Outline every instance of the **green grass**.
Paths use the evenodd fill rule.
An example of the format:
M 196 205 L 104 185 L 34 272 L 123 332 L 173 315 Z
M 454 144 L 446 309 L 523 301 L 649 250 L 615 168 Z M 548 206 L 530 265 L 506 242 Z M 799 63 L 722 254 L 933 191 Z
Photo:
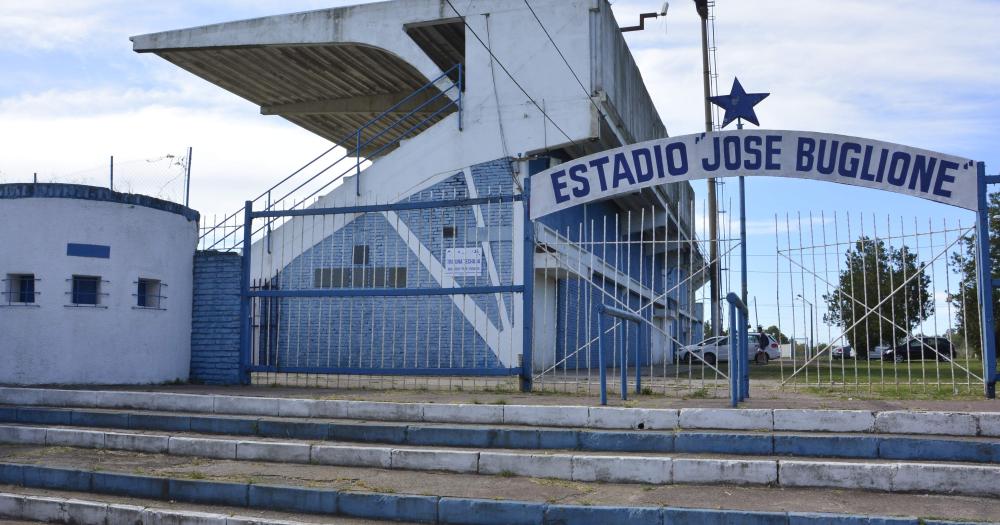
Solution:
M 792 375 L 795 370 L 790 363 L 773 362 L 765 366 L 751 365 L 750 374 L 752 379 L 786 381 L 785 388 L 793 386 L 804 387 L 807 392 L 834 397 L 868 398 L 875 399 L 907 399 L 950 400 L 968 398 L 982 398 L 982 381 L 975 376 L 982 377 L 982 363 L 978 361 L 961 361 L 954 363 L 930 361 L 913 361 L 901 363 L 878 361 L 860 361 L 820 360 L 818 368 L 816 362 Z M 968 372 L 959 367 L 967 368 Z

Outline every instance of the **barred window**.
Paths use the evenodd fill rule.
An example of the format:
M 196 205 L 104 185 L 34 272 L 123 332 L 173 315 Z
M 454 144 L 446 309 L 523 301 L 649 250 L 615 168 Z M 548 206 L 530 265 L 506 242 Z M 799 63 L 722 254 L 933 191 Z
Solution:
M 314 270 L 314 288 L 405 288 L 407 281 L 407 268 L 401 267 L 348 268 L 318 268 Z
M 355 245 L 353 249 L 353 264 L 358 265 L 365 265 L 369 264 L 369 257 L 370 253 L 369 246 L 365 245 Z
M 34 304 L 36 293 L 35 289 L 36 281 L 34 274 L 8 274 L 6 279 L 7 289 L 5 292 L 7 303 Z

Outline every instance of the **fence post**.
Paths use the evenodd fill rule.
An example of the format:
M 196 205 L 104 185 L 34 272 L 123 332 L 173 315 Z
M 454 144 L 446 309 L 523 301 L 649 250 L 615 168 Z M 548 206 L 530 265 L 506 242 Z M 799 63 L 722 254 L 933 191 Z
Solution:
M 604 351 L 605 351 L 603 342 L 605 337 L 604 330 L 604 325 L 603 320 L 604 318 L 603 313 L 598 315 L 598 359 L 600 387 L 600 398 L 602 407 L 607 405 L 607 383 L 606 364 Z
M 638 343 L 636 348 L 635 357 L 636 370 L 635 375 L 635 392 L 637 395 L 641 394 L 641 355 L 648 346 L 645 335 L 650 332 L 649 328 L 645 326 L 645 323 L 640 322 L 637 326 L 638 333 L 637 334 Z
M 736 316 L 736 307 L 734 303 L 730 302 L 729 307 L 729 361 L 730 365 L 729 370 L 730 394 L 731 406 L 734 408 L 738 406 L 739 399 L 738 396 L 738 387 L 739 383 L 737 374 L 738 368 L 736 357 L 737 348 L 736 337 L 737 337 L 736 330 L 737 323 Z M 719 359 L 715 364 L 719 365 Z
M 990 254 L 988 188 L 987 177 L 985 171 L 985 163 L 979 162 L 977 166 L 978 195 L 977 226 L 977 263 L 978 291 L 980 310 L 981 345 L 984 370 L 984 385 L 986 398 L 993 400 L 996 396 L 996 382 L 997 378 L 996 363 L 996 342 L 994 338 L 994 325 L 992 267 Z
M 747 308 L 740 310 L 740 339 L 741 351 L 740 355 L 741 367 L 741 375 L 742 379 L 741 384 L 743 388 L 741 394 L 741 401 L 748 399 L 750 394 L 749 371 L 749 347 L 748 312 Z
M 620 320 L 619 325 L 621 329 L 617 331 L 621 334 L 620 363 L 621 395 L 622 401 L 627 401 L 627 394 L 628 390 L 627 385 L 627 358 L 628 332 L 626 323 Z
M 523 282 L 524 290 L 522 294 L 522 320 L 523 330 L 522 339 L 521 392 L 532 392 L 532 375 L 533 371 L 532 362 L 532 340 L 534 269 L 534 229 L 530 214 L 530 196 L 531 176 L 527 174 L 523 177 L 522 204 L 523 212 Z
M 240 335 L 239 358 L 239 382 L 244 385 L 249 385 L 251 381 L 250 370 L 250 342 L 251 330 L 250 307 L 250 262 L 253 213 L 252 209 L 253 201 L 248 200 L 245 204 L 244 213 L 243 238 L 240 283 Z

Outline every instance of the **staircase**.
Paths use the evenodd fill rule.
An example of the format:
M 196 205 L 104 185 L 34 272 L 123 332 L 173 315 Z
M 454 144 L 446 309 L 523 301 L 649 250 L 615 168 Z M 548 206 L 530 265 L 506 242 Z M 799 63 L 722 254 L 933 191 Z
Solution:
M 134 498 L 151 513 L 170 500 L 186 506 L 185 513 L 223 507 L 222 518 L 256 512 L 286 512 L 314 519 L 334 515 L 363 519 L 455 524 L 564 523 L 886 523 L 899 524 L 940 523 L 929 517 L 976 521 L 1000 519 L 994 499 L 1000 495 L 1000 414 L 887 411 L 747 409 L 637 409 L 604 407 L 401 403 L 156 392 L 0 388 L 0 518 L 38 519 L 41 508 L 57 507 L 64 517 L 87 509 L 109 517 L 118 498 Z M 81 511 L 67 500 L 89 502 Z M 42 496 L 64 502 L 31 502 Z M 256 523 L 287 523 L 258 517 Z
M 461 64 L 457 64 L 416 90 L 338 141 L 332 146 L 251 200 L 254 211 L 291 210 L 307 207 L 316 198 L 333 189 L 338 180 L 345 184 L 353 177 L 358 177 L 366 163 L 397 148 L 401 141 L 419 133 L 447 114 L 457 111 L 460 130 L 462 125 L 462 102 L 464 77 Z M 199 250 L 235 251 L 242 247 L 245 206 L 225 216 L 218 223 L 201 228 L 198 246 Z M 257 238 L 275 225 L 269 221 L 252 231 L 252 238 Z

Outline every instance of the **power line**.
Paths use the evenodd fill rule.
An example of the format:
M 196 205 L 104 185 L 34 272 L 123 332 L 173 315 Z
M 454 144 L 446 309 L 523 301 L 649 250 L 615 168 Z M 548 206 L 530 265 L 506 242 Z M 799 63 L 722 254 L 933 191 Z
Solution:
M 523 0 L 525 4 L 550 42 L 553 46 L 562 60 L 569 70 L 591 103 L 600 112 L 600 108 L 594 101 L 589 90 L 584 85 L 579 77 L 568 61 L 565 56 L 548 31 L 544 24 L 540 19 L 527 0 Z
M 504 64 L 499 59 L 485 42 L 468 23 L 465 19 L 465 16 L 456 9 L 450 0 L 445 0 L 448 5 L 458 16 L 462 18 L 463 24 L 476 39 L 487 51 L 493 59 L 516 86 L 541 113 L 545 119 L 549 121 L 573 146 L 578 146 L 577 142 L 572 139 L 545 111 L 541 106 L 525 89 L 510 72 Z

